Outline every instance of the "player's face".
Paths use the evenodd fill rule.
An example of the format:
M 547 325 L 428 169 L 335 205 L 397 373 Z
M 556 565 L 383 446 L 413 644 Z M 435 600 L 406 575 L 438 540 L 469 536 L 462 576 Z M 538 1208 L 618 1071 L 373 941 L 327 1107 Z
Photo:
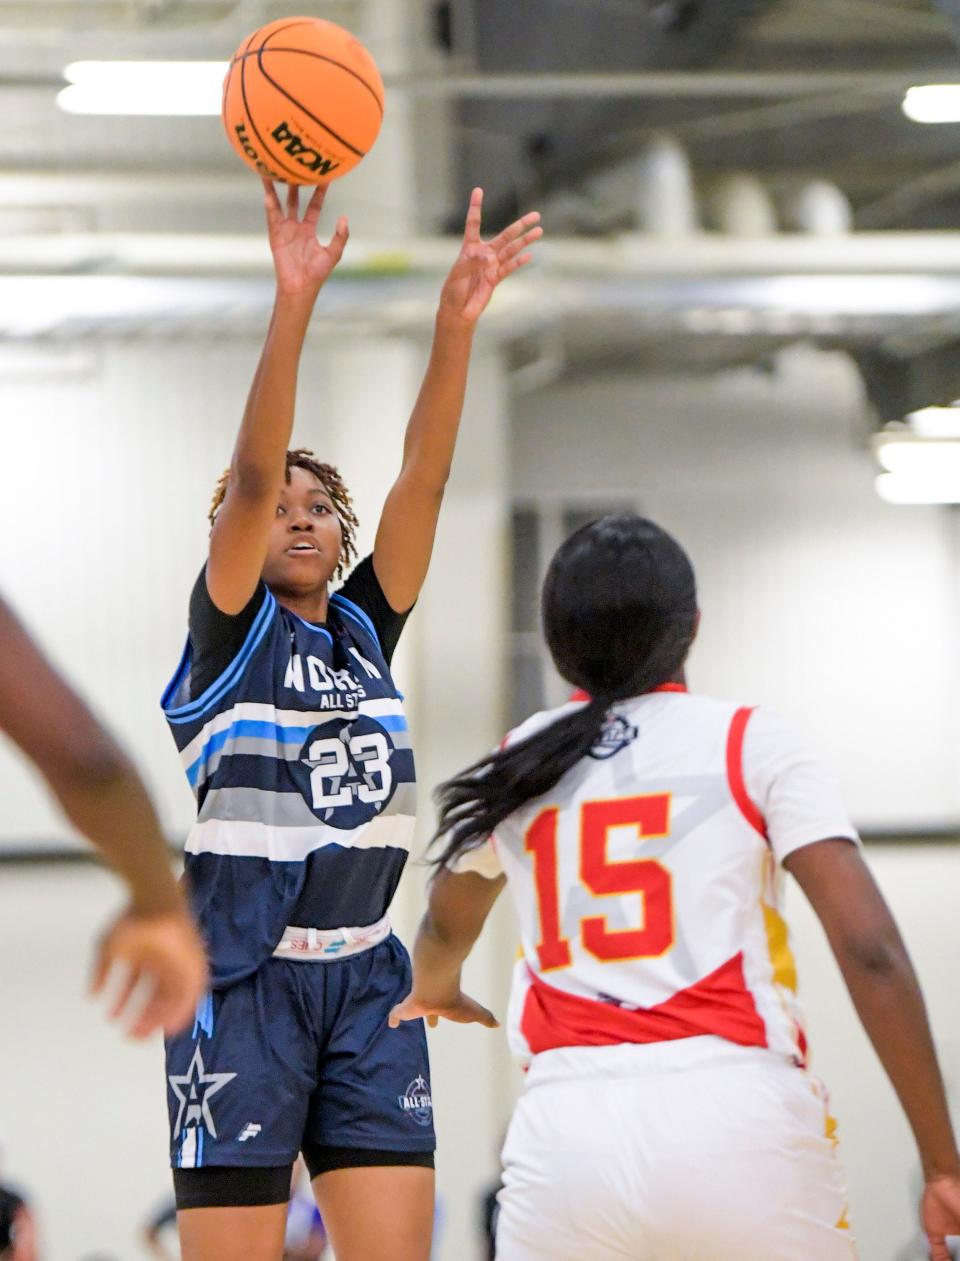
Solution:
M 341 526 L 332 500 L 314 474 L 295 466 L 291 471 L 291 481 L 281 489 L 263 572 L 263 580 L 275 591 L 306 595 L 322 587 L 332 576 L 339 561 L 342 542 Z

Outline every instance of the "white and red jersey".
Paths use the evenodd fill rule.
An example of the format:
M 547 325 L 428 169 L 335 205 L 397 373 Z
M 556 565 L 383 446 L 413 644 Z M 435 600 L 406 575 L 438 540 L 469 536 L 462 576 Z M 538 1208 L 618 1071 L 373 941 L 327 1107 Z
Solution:
M 677 684 L 612 706 L 597 745 L 544 796 L 529 802 L 499 826 L 494 838 L 458 859 L 454 870 L 506 876 L 521 922 L 522 944 L 510 1007 L 510 1043 L 523 1058 L 556 1048 L 631 1043 L 665 1043 L 706 1035 L 804 1062 L 806 1041 L 796 995 L 796 973 L 781 908 L 782 862 L 794 849 L 829 838 L 859 839 L 843 807 L 836 777 L 817 751 L 788 725 L 768 713 L 688 693 Z M 508 744 L 526 738 L 582 701 L 534 716 L 509 735 Z

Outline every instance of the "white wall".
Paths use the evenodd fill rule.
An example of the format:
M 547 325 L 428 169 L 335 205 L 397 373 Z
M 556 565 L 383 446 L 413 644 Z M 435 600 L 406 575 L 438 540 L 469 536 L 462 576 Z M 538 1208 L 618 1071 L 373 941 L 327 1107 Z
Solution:
M 772 373 L 744 369 L 721 376 L 671 380 L 607 373 L 522 397 L 516 405 L 513 493 L 521 501 L 632 499 L 642 511 L 675 533 L 689 550 L 698 573 L 704 620 L 689 671 L 696 689 L 774 707 L 814 733 L 839 764 L 850 808 L 862 827 L 879 828 L 949 825 L 960 819 L 960 681 L 958 677 L 958 549 L 953 513 L 939 508 L 896 508 L 880 502 L 873 489 L 874 465 L 861 444 L 865 430 L 860 382 L 847 357 L 800 349 L 780 357 Z

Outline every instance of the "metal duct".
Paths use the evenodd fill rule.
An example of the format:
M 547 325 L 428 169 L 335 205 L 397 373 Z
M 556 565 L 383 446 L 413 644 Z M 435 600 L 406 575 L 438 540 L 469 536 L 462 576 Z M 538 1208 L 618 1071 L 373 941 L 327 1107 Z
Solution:
M 664 0 L 653 3 L 613 4 L 585 3 L 581 0 L 470 0 L 462 52 L 484 73 L 636 72 L 646 70 L 692 68 L 710 64 L 749 14 L 773 0 Z M 463 137 L 460 156 L 461 183 L 464 189 L 481 182 L 487 191 L 489 208 L 498 219 L 508 216 L 530 197 L 541 198 L 549 188 L 567 188 L 582 178 L 593 156 L 609 148 L 611 138 L 651 125 L 651 102 L 633 99 L 540 101 L 520 98 L 502 101 L 469 101 L 458 107 Z
M 834 184 L 823 180 L 813 180 L 806 183 L 783 201 L 783 215 L 785 226 L 790 230 L 820 236 L 844 235 L 850 233 L 854 226 L 854 215 L 852 206 L 843 191 Z
M 756 175 L 744 172 L 734 174 L 718 181 L 709 189 L 704 199 L 706 216 L 711 227 L 727 235 L 742 238 L 759 238 L 774 234 L 779 230 L 776 210 L 768 189 Z

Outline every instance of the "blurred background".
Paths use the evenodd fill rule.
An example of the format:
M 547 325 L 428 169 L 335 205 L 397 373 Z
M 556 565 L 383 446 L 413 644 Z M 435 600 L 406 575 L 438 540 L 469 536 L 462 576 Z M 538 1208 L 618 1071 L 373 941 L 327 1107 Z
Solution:
M 538 643 L 537 588 L 552 549 L 576 525 L 608 510 L 639 509 L 678 534 L 698 565 L 704 617 L 690 672 L 694 689 L 773 707 L 813 732 L 840 768 L 849 805 L 920 970 L 951 1089 L 960 1104 L 960 927 L 960 406 L 960 85 L 959 0 L 0 0 L 0 551 L 0 583 L 50 653 L 138 756 L 176 844 L 191 822 L 191 799 L 157 703 L 182 649 L 188 592 L 204 557 L 208 497 L 228 458 L 272 302 L 271 266 L 261 227 L 261 188 L 229 149 L 216 114 L 141 116 L 68 112 L 64 68 L 80 60 L 223 61 L 258 24 L 299 11 L 348 25 L 376 56 L 388 87 L 386 123 L 375 151 L 329 195 L 328 212 L 349 214 L 353 235 L 346 260 L 322 295 L 302 369 L 297 439 L 339 464 L 356 497 L 368 547 L 425 361 L 437 294 L 473 184 L 485 187 L 490 230 L 520 210 L 541 209 L 548 234 L 535 265 L 500 291 L 478 338 L 463 432 L 430 580 L 398 653 L 397 676 L 408 697 L 424 793 L 420 850 L 432 827 L 426 789 L 489 747 L 514 720 L 565 695 Z M 0 1180 L 22 1186 L 38 1217 L 45 1261 L 130 1261 L 147 1256 L 141 1231 L 169 1190 L 161 1046 L 124 1047 L 82 996 L 93 936 L 119 898 L 113 880 L 85 861 L 30 770 L 6 746 L 0 750 L 0 1128 L 6 1134 Z M 905 1123 L 856 1022 L 818 928 L 798 896 L 790 900 L 815 1068 L 833 1090 L 862 1261 L 915 1261 L 917 1168 Z M 446 1027 L 431 1035 L 441 1144 L 439 1261 L 484 1258 L 480 1216 L 519 1079 L 500 1034 Z M 502 1012 L 517 933 L 503 907 L 471 964 L 472 992 Z M 410 865 L 395 914 L 408 941 L 422 905 L 425 869 Z

